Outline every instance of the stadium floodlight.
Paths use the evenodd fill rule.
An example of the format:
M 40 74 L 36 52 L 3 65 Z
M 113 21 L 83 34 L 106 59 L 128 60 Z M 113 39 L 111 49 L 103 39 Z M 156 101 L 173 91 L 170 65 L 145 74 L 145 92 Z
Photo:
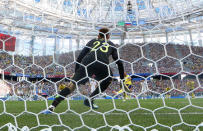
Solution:
M 132 4 L 130 0 L 129 0 L 127 4 L 127 10 L 128 14 L 132 14 Z

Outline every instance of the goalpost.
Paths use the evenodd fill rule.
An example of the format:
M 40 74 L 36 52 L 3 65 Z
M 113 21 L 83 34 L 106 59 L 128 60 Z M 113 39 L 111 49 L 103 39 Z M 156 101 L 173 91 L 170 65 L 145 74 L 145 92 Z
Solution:
M 203 130 L 203 65 L 203 46 L 202 42 L 203 32 L 203 18 L 202 14 L 203 10 L 203 4 L 201 0 L 116 0 L 109 1 L 107 0 L 36 0 L 2 0 L 0 3 L 0 74 L 0 130 L 5 131 L 66 131 L 70 130 L 81 131 L 91 130 L 108 131 L 124 130 L 133 131 L 141 130 L 145 131 L 180 130 L 191 130 L 198 131 Z M 114 77 L 112 82 L 108 89 L 97 97 L 95 101 L 100 107 L 96 110 L 87 107 L 83 105 L 83 100 L 89 96 L 92 91 L 89 83 L 80 86 L 61 103 L 53 114 L 49 115 L 42 114 L 41 111 L 47 108 L 56 95 L 60 92 L 61 88 L 69 83 L 73 74 L 77 58 L 81 50 L 91 38 L 96 38 L 101 27 L 107 27 L 110 29 L 111 41 L 115 43 L 117 47 L 119 58 L 124 64 L 125 72 L 132 78 L 132 92 L 127 92 L 131 99 L 124 102 L 120 99 L 119 95 L 112 93 L 120 90 L 120 79 L 116 64 L 111 60 L 109 66 L 113 72 Z

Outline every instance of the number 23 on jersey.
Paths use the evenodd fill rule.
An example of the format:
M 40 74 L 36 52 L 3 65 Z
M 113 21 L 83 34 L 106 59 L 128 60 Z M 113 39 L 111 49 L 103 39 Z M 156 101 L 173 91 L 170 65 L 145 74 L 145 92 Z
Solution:
M 109 46 L 109 44 L 104 42 L 101 44 L 104 46 L 100 47 L 100 49 L 101 51 L 105 53 L 108 52 Z M 98 46 L 100 46 L 101 42 L 100 41 L 95 41 L 93 44 L 94 46 L 91 51 L 95 51 L 95 48 L 96 50 Z

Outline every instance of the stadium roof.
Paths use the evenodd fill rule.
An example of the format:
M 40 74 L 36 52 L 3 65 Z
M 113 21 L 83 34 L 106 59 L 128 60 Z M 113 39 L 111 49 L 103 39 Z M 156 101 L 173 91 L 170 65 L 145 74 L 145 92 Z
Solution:
M 172 30 L 182 30 L 190 28 L 196 27 L 195 23 L 199 24 L 202 20 L 203 12 L 203 0 L 0 0 L 0 6 L 1 10 L 0 15 L 1 18 L 0 23 L 3 27 L 0 26 L 0 30 L 6 31 L 10 31 L 15 30 L 15 33 L 19 33 L 23 32 L 24 34 L 28 33 L 29 34 L 35 32 L 35 34 L 43 32 L 43 35 L 49 35 L 54 33 L 61 34 L 81 35 L 86 32 L 93 29 L 97 29 L 103 26 L 107 26 L 111 28 L 115 28 L 125 30 L 132 30 L 136 32 L 141 31 L 136 29 L 138 25 L 143 26 L 145 30 L 152 29 L 156 26 L 161 24 L 158 30 L 161 31 L 162 29 L 166 32 Z M 131 1 L 132 11 L 128 12 L 128 1 Z M 95 35 L 97 31 L 89 33 L 89 35 Z M 124 28 L 124 25 L 128 25 Z

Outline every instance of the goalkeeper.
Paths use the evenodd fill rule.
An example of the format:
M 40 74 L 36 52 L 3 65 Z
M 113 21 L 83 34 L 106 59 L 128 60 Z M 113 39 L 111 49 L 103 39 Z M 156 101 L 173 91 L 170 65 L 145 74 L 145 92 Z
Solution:
M 125 73 L 124 76 L 125 76 L 124 80 L 124 84 L 123 82 L 125 91 L 122 89 L 121 90 L 117 92 L 114 91 L 112 92 L 116 95 L 123 93 L 124 101 L 128 99 L 129 97 L 126 92 L 130 93 L 132 90 L 132 85 L 131 76 L 130 76 Z
M 91 77 L 95 75 L 94 79 L 100 82 L 99 86 L 91 93 L 90 98 L 90 102 L 88 99 L 84 100 L 84 105 L 91 107 L 94 109 L 98 109 L 98 106 L 94 104 L 94 98 L 101 92 L 105 91 L 111 83 L 113 74 L 108 65 L 109 65 L 109 57 L 111 56 L 118 66 L 120 77 L 122 80 L 124 77 L 124 70 L 123 63 L 119 60 L 116 47 L 109 39 L 110 38 L 109 29 L 105 28 L 101 28 L 99 31 L 98 38 L 92 40 L 88 42 L 79 55 L 77 59 L 77 62 L 74 75 L 71 79 L 75 81 L 69 83 L 66 88 L 65 88 L 59 93 L 59 97 L 56 97 L 52 104 L 49 106 L 48 110 L 43 111 L 42 113 L 47 114 L 52 113 L 49 111 L 53 111 L 65 98 L 66 97 L 74 91 L 77 85 L 84 84 L 90 80 L 86 77 Z M 82 64 L 77 64 L 80 63 Z

